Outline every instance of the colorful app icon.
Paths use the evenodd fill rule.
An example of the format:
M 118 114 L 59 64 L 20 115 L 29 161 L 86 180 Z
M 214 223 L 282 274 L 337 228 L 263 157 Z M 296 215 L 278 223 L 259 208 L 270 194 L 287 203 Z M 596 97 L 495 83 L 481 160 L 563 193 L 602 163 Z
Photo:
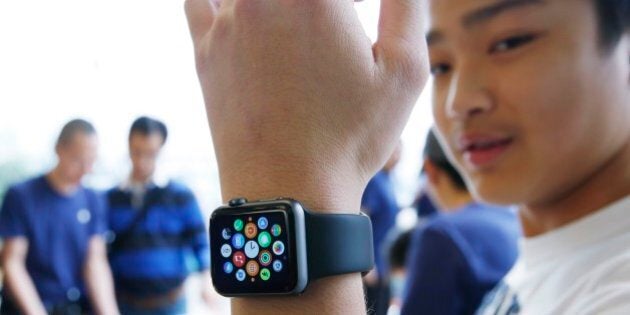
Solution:
M 273 236 L 278 237 L 281 233 L 281 229 L 280 225 L 276 224 L 274 224 L 271 229 L 271 232 Z
M 257 243 L 254 241 L 248 241 L 245 246 L 245 253 L 248 258 L 254 258 L 258 255 L 259 251 L 259 247 Z
M 233 264 L 230 262 L 225 262 L 223 266 L 223 269 L 226 274 L 230 274 L 233 270 Z
M 232 261 L 235 266 L 240 268 L 241 267 L 245 264 L 246 258 L 242 251 L 238 251 L 236 252 L 235 252 L 232 258 Z
M 248 239 L 252 239 L 256 236 L 257 232 L 257 228 L 255 224 L 253 223 L 248 223 L 245 227 L 245 235 Z
M 236 231 L 241 231 L 243 228 L 243 221 L 240 219 L 236 219 L 234 222 L 234 227 Z
M 260 229 L 266 229 L 268 226 L 268 219 L 267 221 L 266 217 L 260 217 L 257 222 Z
M 261 247 L 266 248 L 270 245 L 272 240 L 271 236 L 268 232 L 264 231 L 260 233 L 258 237 L 258 243 L 259 243 Z
M 266 250 L 263 250 L 261 253 L 259 258 L 261 265 L 266 266 L 268 266 L 271 262 L 272 257 L 270 252 Z
M 244 270 L 242 269 L 238 269 L 236 273 L 236 279 L 239 281 L 244 281 L 246 277 L 246 274 Z
M 245 242 L 245 240 L 244 236 L 240 233 L 237 233 L 233 235 L 232 240 L 232 246 L 236 249 L 240 249 L 244 246 Z
M 275 260 L 272 266 L 274 271 L 276 272 L 280 272 L 282 270 L 283 266 L 282 262 L 279 260 Z
M 222 236 L 225 240 L 229 240 L 232 235 L 232 232 L 230 228 L 224 228 L 222 231 Z
M 275 255 L 281 255 L 284 253 L 285 247 L 283 243 L 283 242 L 278 240 L 273 243 L 272 249 Z
M 253 260 L 251 260 L 247 263 L 246 268 L 247 274 L 252 277 L 254 277 L 258 274 L 259 270 L 259 266 L 257 262 Z
M 260 272 L 260 276 L 262 280 L 266 281 L 270 278 L 271 274 L 270 270 L 266 268 L 263 268 Z
M 221 248 L 221 255 L 226 258 L 227 258 L 231 255 L 232 251 L 232 250 L 229 244 L 223 244 Z

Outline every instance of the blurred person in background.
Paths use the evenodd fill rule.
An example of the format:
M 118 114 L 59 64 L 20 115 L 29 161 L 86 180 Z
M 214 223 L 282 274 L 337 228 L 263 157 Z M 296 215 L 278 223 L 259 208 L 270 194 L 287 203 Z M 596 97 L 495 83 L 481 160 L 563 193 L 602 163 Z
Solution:
M 55 148 L 58 159 L 57 165 L 48 173 L 12 186 L 5 196 L 0 215 L 0 236 L 4 241 L 0 260 L 5 274 L 0 314 L 87 314 L 92 312 L 100 314 L 118 314 L 103 234 L 106 230 L 103 199 L 96 192 L 81 185 L 82 178 L 90 172 L 97 156 L 97 140 L 95 128 L 86 120 L 76 119 L 66 123 L 58 137 Z
M 424 184 L 418 192 L 412 206 L 416 211 L 419 221 L 424 221 L 428 219 L 439 212 L 437 209 L 426 190 L 426 186 Z
M 399 314 L 402 306 L 402 300 L 404 287 L 407 276 L 406 263 L 410 246 L 413 229 L 410 229 L 402 231 L 398 231 L 393 240 L 389 248 L 388 255 L 390 270 L 389 282 L 390 290 L 390 300 L 387 315 L 395 315 Z
M 129 150 L 132 166 L 128 179 L 107 193 L 109 208 L 108 218 L 113 240 L 110 244 L 109 257 L 113 272 L 118 301 L 122 314 L 182 314 L 187 312 L 184 288 L 184 283 L 190 273 L 189 266 L 190 256 L 194 257 L 195 269 L 204 275 L 202 294 L 206 302 L 210 301 L 212 289 L 209 274 L 209 251 L 208 238 L 200 210 L 194 195 L 186 186 L 170 181 L 161 181 L 155 175 L 157 159 L 167 138 L 167 128 L 163 122 L 147 117 L 140 117 L 133 122 L 129 134 Z
M 363 280 L 365 285 L 367 299 L 367 307 L 376 315 L 386 314 L 389 300 L 389 287 L 387 279 L 388 273 L 387 260 L 383 250 L 389 232 L 396 225 L 396 218 L 399 208 L 390 175 L 391 172 L 398 163 L 400 159 L 402 144 L 399 142 L 390 157 L 382 168 L 368 183 L 361 200 L 361 207 L 362 211 L 369 216 L 372 222 L 374 243 L 375 268 L 366 275 Z
M 434 132 L 430 131 L 427 137 L 424 153 L 425 162 L 423 168 L 428 180 L 427 185 L 429 195 L 438 207 L 440 213 L 418 227 L 413 236 L 407 268 L 408 272 L 408 280 L 405 290 L 402 314 L 474 314 L 485 294 L 491 290 L 511 268 L 518 255 L 517 242 L 520 233 L 516 215 L 511 209 L 476 203 L 468 191 L 462 178 L 448 160 L 436 138 Z

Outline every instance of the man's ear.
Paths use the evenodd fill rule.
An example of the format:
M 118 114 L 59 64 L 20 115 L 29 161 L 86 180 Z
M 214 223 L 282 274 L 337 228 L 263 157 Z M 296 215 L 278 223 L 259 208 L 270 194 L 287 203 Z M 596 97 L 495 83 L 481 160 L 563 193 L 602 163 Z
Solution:
M 424 163 L 423 168 L 426 174 L 426 176 L 428 180 L 432 185 L 436 185 L 439 183 L 440 179 L 440 172 L 436 165 L 431 161 L 425 159 Z

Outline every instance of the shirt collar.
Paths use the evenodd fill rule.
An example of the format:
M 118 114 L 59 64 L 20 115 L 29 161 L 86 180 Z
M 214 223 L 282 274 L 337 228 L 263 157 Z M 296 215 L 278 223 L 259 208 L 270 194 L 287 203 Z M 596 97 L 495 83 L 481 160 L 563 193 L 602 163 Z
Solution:
M 576 252 L 588 247 L 593 244 L 604 242 L 618 235 L 622 235 L 630 231 L 630 216 L 627 215 L 630 208 L 630 195 L 610 204 L 595 212 L 578 220 L 556 229 L 538 236 L 522 239 L 520 244 L 521 250 L 521 254 L 523 261 L 528 268 L 547 263 L 557 257 L 565 257 L 573 255 Z
M 153 176 L 149 178 L 146 182 L 142 183 L 136 182 L 132 180 L 131 175 L 130 175 L 119 185 L 119 189 L 123 191 L 131 191 L 138 190 L 142 188 L 146 190 L 153 188 L 162 188 L 166 187 L 169 181 L 167 178 L 160 176 Z

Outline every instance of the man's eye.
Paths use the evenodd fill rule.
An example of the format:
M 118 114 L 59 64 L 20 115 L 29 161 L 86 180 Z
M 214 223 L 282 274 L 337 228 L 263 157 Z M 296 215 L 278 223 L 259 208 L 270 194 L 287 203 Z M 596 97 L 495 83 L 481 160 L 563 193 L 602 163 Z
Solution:
M 508 51 L 519 47 L 529 43 L 533 41 L 537 36 L 530 34 L 522 35 L 510 37 L 506 39 L 497 42 L 492 45 L 489 50 L 489 53 L 498 53 Z
M 431 66 L 430 70 L 432 75 L 437 76 L 443 75 L 449 71 L 450 71 L 450 65 L 443 63 L 437 63 L 439 64 L 431 65 Z

